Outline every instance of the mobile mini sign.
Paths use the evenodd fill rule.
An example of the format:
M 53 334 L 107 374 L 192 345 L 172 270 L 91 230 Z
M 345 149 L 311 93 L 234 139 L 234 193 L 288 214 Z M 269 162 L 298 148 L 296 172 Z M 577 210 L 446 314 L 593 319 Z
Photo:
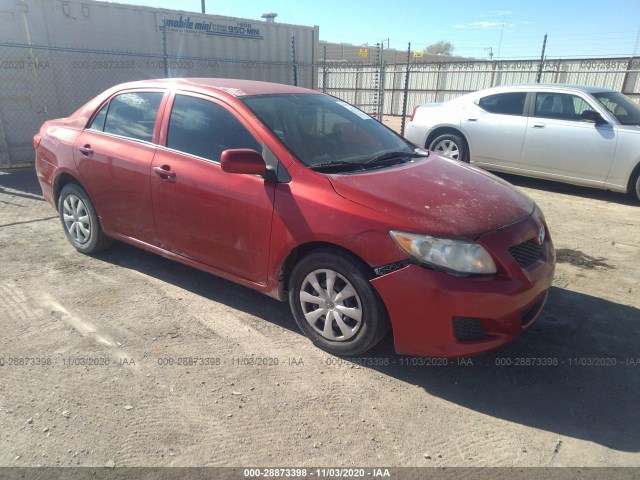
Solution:
M 166 29 L 167 32 L 182 33 L 201 35 L 223 36 L 249 39 L 264 40 L 259 28 L 254 27 L 251 23 L 240 21 L 230 21 L 217 18 L 192 16 L 193 15 L 171 15 L 164 13 L 156 13 L 156 23 L 160 31 Z

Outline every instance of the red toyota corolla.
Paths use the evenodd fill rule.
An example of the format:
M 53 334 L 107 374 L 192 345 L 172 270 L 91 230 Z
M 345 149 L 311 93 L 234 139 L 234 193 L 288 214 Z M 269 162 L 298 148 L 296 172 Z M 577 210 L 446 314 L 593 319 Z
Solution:
M 282 300 L 287 299 L 299 327 L 318 347 L 337 355 L 358 355 L 375 346 L 392 327 L 396 351 L 406 354 L 454 357 L 480 353 L 511 341 L 533 322 L 544 305 L 553 275 L 555 254 L 542 213 L 533 201 L 502 180 L 486 172 L 417 148 L 355 107 L 333 97 L 297 87 L 251 81 L 224 79 L 172 79 L 135 82 L 116 86 L 92 100 L 68 118 L 47 121 L 34 138 L 37 174 L 46 199 L 57 208 L 67 238 L 79 252 L 91 254 L 108 247 L 114 238 L 236 282 Z

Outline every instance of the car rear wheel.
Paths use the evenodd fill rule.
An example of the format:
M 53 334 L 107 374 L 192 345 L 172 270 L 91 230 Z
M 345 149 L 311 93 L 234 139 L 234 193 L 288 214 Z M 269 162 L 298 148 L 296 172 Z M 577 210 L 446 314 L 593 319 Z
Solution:
M 89 254 L 97 252 L 105 249 L 111 245 L 112 240 L 104 234 L 95 210 L 85 191 L 77 184 L 70 183 L 64 186 L 61 192 L 58 203 L 58 209 L 61 222 L 68 240 L 81 253 Z
M 369 282 L 366 269 L 348 255 L 338 251 L 318 251 L 305 257 L 294 267 L 289 284 L 289 303 L 295 319 L 301 330 L 319 348 L 336 355 L 360 355 L 376 345 L 384 336 L 388 330 L 389 323 L 386 310 L 379 296 Z
M 445 134 L 435 138 L 428 147 L 431 150 L 443 156 L 451 158 L 456 160 L 467 161 L 467 155 L 465 143 L 460 136 L 453 134 Z

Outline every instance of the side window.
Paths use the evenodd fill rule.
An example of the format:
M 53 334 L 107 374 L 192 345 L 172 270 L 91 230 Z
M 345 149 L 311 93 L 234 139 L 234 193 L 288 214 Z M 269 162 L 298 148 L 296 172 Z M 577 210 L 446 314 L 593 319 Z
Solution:
M 169 121 L 167 147 L 173 149 L 214 161 L 219 161 L 222 151 L 229 149 L 242 148 L 248 148 L 261 152 L 261 146 L 247 130 L 228 110 L 208 100 L 182 95 L 176 95 Z
M 572 97 L 574 111 L 575 115 L 579 117 L 581 120 L 581 116 L 584 111 L 589 110 L 593 110 L 593 107 L 586 102 L 586 101 L 579 97 L 575 96 Z
M 511 115 L 523 115 L 527 92 L 510 92 L 492 95 L 482 98 L 478 101 L 478 105 L 485 110 L 491 113 Z
M 88 128 L 99 131 L 103 131 L 109 103 L 106 103 L 100 110 L 93 119 L 91 123 Z
M 121 94 L 115 97 L 110 101 L 103 131 L 135 139 L 147 141 L 151 141 L 157 113 L 163 94 L 159 92 L 137 92 Z M 100 112 L 94 121 L 100 116 L 102 112 Z
M 567 120 L 580 121 L 582 113 L 586 110 L 594 109 L 584 100 L 581 97 L 569 94 L 546 92 L 540 92 L 536 94 L 535 111 L 534 115 L 537 117 Z

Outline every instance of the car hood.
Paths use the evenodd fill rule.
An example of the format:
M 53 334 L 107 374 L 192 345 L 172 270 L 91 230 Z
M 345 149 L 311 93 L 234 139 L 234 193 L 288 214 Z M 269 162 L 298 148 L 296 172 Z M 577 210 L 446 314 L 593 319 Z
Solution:
M 619 125 L 618 128 L 619 131 L 622 132 L 634 134 L 640 134 L 640 125 Z
M 446 159 L 432 153 L 430 157 L 395 167 L 354 174 L 328 175 L 335 191 L 344 198 L 395 218 L 399 229 L 441 237 L 474 239 L 489 231 L 517 222 L 531 214 L 536 206 L 533 201 L 510 184 L 492 174 L 462 162 Z

